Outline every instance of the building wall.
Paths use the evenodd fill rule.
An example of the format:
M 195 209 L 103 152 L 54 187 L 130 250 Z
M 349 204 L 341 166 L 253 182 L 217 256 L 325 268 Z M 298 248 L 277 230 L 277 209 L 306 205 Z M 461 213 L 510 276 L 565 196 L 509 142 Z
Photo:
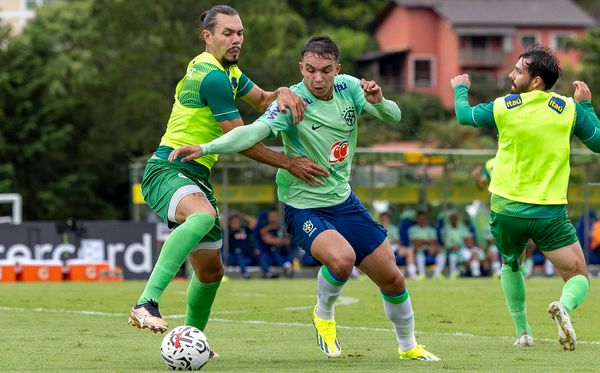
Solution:
M 35 8 L 45 4 L 55 2 L 61 0 L 0 0 L 0 21 L 11 26 L 13 34 L 20 33 L 28 21 L 35 17 Z
M 381 51 L 392 51 L 404 48 L 409 48 L 403 73 L 406 91 L 415 91 L 438 96 L 447 108 L 453 107 L 453 93 L 449 82 L 452 77 L 463 72 L 461 68 L 459 53 L 460 49 L 459 38 L 449 23 L 430 8 L 406 8 L 396 5 L 375 31 L 375 39 Z M 537 42 L 555 49 L 563 67 L 576 67 L 580 64 L 581 53 L 577 51 L 566 51 L 556 50 L 552 43 L 553 35 L 561 33 L 571 35 L 575 37 L 582 37 L 586 31 L 582 28 L 518 28 L 512 36 L 512 49 L 504 53 L 504 57 L 499 66 L 491 71 L 500 79 L 507 75 L 511 72 L 518 57 L 524 50 L 521 44 L 521 35 L 533 32 L 537 38 Z M 414 85 L 414 59 L 430 59 L 434 65 L 432 87 L 419 87 Z M 495 45 L 494 48 L 504 49 L 502 45 Z M 502 40 L 498 38 L 497 43 L 503 44 Z
M 459 68 L 459 39 L 449 23 L 445 19 L 440 19 L 438 27 L 438 48 L 439 52 L 438 65 L 438 77 L 437 94 L 445 107 L 452 107 L 454 99 L 453 92 L 450 83 L 450 79 L 460 73 Z

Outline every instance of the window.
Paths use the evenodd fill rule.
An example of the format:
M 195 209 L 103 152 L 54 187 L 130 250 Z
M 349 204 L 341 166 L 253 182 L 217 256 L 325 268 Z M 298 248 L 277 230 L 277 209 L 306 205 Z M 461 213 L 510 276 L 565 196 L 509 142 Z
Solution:
M 37 5 L 37 0 L 26 0 L 25 2 L 26 10 L 35 10 L 38 4 Z
M 520 38 L 520 43 L 523 48 L 526 48 L 531 45 L 538 43 L 538 39 L 536 35 L 537 34 L 522 34 Z
M 504 35 L 502 41 L 502 48 L 504 52 L 512 52 L 513 48 L 513 44 L 511 35 Z
M 574 39 L 575 35 L 574 33 L 558 33 L 554 34 L 551 34 L 551 41 L 550 45 L 552 49 L 565 51 L 569 49 L 571 49 L 570 48 L 569 44 L 570 40 Z
M 414 85 L 418 87 L 430 87 L 433 85 L 432 72 L 432 61 L 429 59 L 424 59 L 414 59 Z

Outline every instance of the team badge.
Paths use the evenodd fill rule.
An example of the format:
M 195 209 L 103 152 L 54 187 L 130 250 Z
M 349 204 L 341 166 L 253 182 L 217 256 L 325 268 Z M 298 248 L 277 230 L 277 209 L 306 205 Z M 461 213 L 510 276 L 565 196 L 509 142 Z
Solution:
M 348 126 L 353 127 L 355 127 L 354 126 L 356 122 L 356 116 L 355 111 L 353 107 L 348 107 L 342 112 L 342 116 Z
M 314 225 L 311 220 L 308 220 L 303 223 L 303 231 L 310 236 L 314 233 L 317 229 Z

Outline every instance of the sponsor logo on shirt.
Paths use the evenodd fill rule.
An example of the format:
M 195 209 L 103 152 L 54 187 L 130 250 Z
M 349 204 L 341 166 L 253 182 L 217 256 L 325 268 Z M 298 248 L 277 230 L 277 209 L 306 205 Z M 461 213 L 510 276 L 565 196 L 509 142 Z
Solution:
M 556 97 L 552 97 L 548 102 L 548 106 L 555 111 L 560 114 L 563 112 L 566 105 L 565 101 L 561 99 Z
M 276 118 L 278 113 L 282 112 L 281 111 L 277 105 L 274 105 L 272 109 L 269 112 L 268 110 L 267 118 L 270 120 L 272 120 Z
M 343 83 L 334 84 L 334 89 L 336 93 L 338 93 L 348 88 L 348 87 L 346 83 L 347 82 L 343 82 Z
M 333 143 L 330 149 L 329 159 L 328 159 L 330 163 L 338 163 L 342 162 L 347 158 L 349 154 L 348 143 L 348 139 L 342 139 Z
M 513 94 L 509 95 L 504 98 L 507 109 L 512 109 L 521 105 L 522 105 L 523 102 L 521 97 L 520 94 Z
M 189 179 L 188 177 L 181 173 L 178 173 L 177 176 L 181 178 Z
M 311 220 L 308 220 L 303 223 L 303 227 L 302 228 L 305 233 L 310 237 L 317 229 L 314 225 Z

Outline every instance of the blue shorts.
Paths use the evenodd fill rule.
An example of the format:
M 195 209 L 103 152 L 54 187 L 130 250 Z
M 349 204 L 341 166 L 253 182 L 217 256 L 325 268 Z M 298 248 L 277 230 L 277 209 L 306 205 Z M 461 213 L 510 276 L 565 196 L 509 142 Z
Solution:
M 387 237 L 387 230 L 372 218 L 368 211 L 353 193 L 341 204 L 331 207 L 299 209 L 284 204 L 285 220 L 288 231 L 295 243 L 309 253 L 313 241 L 322 232 L 329 229 L 335 230 L 347 240 L 355 251 L 356 257 L 355 265 L 359 265 L 365 257 L 374 251 Z

